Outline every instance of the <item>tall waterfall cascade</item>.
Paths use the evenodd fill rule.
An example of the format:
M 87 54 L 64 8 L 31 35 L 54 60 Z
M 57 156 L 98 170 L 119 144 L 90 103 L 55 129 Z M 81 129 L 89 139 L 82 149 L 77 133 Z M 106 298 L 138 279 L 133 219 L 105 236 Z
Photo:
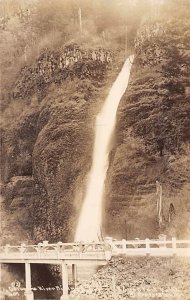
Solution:
M 134 57 L 130 56 L 125 62 L 120 72 L 112 86 L 101 110 L 96 118 L 95 131 L 95 139 L 94 144 L 92 166 L 89 174 L 86 193 L 79 219 L 75 236 L 75 241 L 80 241 L 89 242 L 101 240 L 102 207 L 103 198 L 104 192 L 104 184 L 108 167 L 108 163 L 109 147 L 114 129 L 115 126 L 117 109 L 120 101 L 128 85 L 132 62 Z

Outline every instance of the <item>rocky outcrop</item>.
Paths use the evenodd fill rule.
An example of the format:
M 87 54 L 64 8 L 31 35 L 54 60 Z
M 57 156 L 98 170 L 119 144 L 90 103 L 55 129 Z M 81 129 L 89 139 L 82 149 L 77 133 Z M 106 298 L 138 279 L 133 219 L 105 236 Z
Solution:
M 94 80 L 98 81 L 102 81 L 113 60 L 113 53 L 110 51 L 103 48 L 93 49 L 86 49 L 82 48 L 75 44 L 72 44 L 67 46 L 59 48 L 57 51 L 51 51 L 47 49 L 44 49 L 35 63 L 31 66 L 26 66 L 21 70 L 20 75 L 16 82 L 13 90 L 13 94 L 14 98 L 27 98 L 36 93 L 39 100 L 42 100 L 48 92 L 48 87 L 53 83 L 58 84 L 62 82 L 67 79 L 73 80 L 74 78 Z
M 16 176 L 11 178 L 9 182 L 6 186 L 6 188 L 4 192 L 5 199 L 7 200 L 6 203 L 11 209 L 16 209 L 21 207 L 25 207 L 27 204 L 31 203 L 31 200 L 35 193 L 35 184 L 34 179 L 30 176 Z
M 12 177 L 17 176 L 32 176 L 32 153 L 33 149 L 36 139 L 36 126 L 39 112 L 37 108 L 29 108 L 21 115 L 19 120 L 15 122 L 13 119 L 11 126 L 3 130 L 2 135 L 2 149 L 1 153 L 2 159 L 1 158 L 2 164 L 2 178 L 3 182 L 7 183 Z

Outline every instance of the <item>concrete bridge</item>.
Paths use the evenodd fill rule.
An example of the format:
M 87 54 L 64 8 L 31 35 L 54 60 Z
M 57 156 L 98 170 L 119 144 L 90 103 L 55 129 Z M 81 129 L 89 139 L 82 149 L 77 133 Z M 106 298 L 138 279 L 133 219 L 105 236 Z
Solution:
M 63 293 L 60 299 L 63 300 L 68 300 L 68 267 L 72 265 L 72 278 L 74 283 L 76 280 L 76 266 L 86 264 L 93 265 L 104 265 L 115 255 L 138 256 L 174 256 L 172 255 L 181 256 L 190 256 L 190 240 L 177 240 L 173 237 L 171 241 L 164 238 L 157 240 L 148 240 L 150 239 L 141 240 L 137 239 L 129 241 L 126 240 L 118 241 L 107 238 L 104 242 L 85 243 L 81 242 L 79 243 L 65 243 L 59 242 L 55 244 L 49 244 L 47 240 L 37 245 L 28 245 L 22 244 L 19 246 L 6 245 L 0 248 L 0 264 L 10 264 L 12 263 L 25 264 L 25 279 L 26 285 L 25 292 L 26 300 L 33 300 L 34 296 L 32 291 L 31 276 L 31 264 L 52 264 L 61 265 Z

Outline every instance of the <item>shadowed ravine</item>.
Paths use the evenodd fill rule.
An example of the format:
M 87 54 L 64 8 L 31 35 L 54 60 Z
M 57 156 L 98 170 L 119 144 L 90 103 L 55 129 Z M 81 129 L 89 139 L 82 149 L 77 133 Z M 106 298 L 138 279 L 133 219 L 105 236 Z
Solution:
M 130 56 L 126 61 L 121 70 L 110 90 L 109 94 L 101 110 L 96 119 L 94 148 L 93 153 L 93 157 L 92 166 L 89 175 L 87 189 L 85 198 L 83 204 L 82 210 L 80 215 L 75 237 L 75 241 L 86 241 L 84 242 L 96 241 L 100 239 L 101 233 L 102 207 L 102 203 L 104 191 L 104 183 L 108 166 L 109 146 L 114 129 L 117 109 L 120 101 L 128 85 L 131 67 L 131 63 L 133 60 L 133 56 Z

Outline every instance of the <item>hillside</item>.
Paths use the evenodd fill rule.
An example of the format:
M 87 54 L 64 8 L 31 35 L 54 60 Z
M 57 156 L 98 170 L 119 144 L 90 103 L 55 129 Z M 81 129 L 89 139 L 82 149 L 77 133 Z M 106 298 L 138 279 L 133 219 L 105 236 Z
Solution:
M 146 238 L 148 236 L 154 237 L 163 231 L 170 236 L 174 235 L 181 238 L 188 238 L 190 233 L 189 221 L 190 215 L 190 161 L 189 157 L 190 125 L 190 96 L 188 91 L 190 84 L 189 70 L 190 52 L 188 36 L 189 18 L 164 20 L 164 15 L 161 21 L 143 25 L 137 36 L 135 50 L 136 54 L 130 82 L 130 86 L 120 103 L 117 118 L 116 132 L 110 157 L 110 165 L 107 178 L 107 185 L 105 207 L 106 207 L 105 222 L 110 236 L 114 233 L 117 238 L 125 237 L 130 239 L 136 237 Z M 163 191 L 162 199 L 163 203 L 162 213 L 163 223 L 158 227 L 158 215 L 156 210 L 158 195 L 156 195 L 156 181 L 161 183 Z M 169 219 L 169 210 L 171 203 L 175 210 L 172 219 Z M 180 17 L 180 9 L 177 16 Z
M 190 262 L 188 259 L 172 258 L 171 259 L 165 258 L 143 258 L 134 258 L 118 257 L 111 260 L 108 265 L 99 270 L 94 276 L 84 283 L 79 282 L 75 290 L 71 294 L 71 299 L 89 300 L 100 299 L 104 299 L 111 300 L 116 298 L 119 299 L 133 299 L 137 300 L 148 299 L 174 299 L 179 300 L 184 299 L 188 299 L 190 290 L 189 285 L 190 276 L 189 267 Z
M 81 1 L 57 0 L 53 5 L 51 0 L 33 1 L 7 0 L 7 6 L 0 5 L 3 9 L 0 18 L 1 94 L 1 152 L 1 244 L 36 243 L 45 240 L 52 242 L 69 242 L 73 240 L 86 189 L 88 173 L 91 167 L 94 141 L 95 118 L 102 106 L 107 95 L 125 60 L 130 54 L 134 54 L 134 62 L 132 66 L 129 86 L 122 98 L 117 112 L 116 125 L 109 152 L 109 164 L 105 186 L 105 194 L 103 206 L 102 235 L 118 239 L 157 238 L 160 233 L 182 239 L 190 239 L 190 64 L 190 29 L 189 0 L 173 0 L 163 1 L 163 5 L 152 6 L 150 0 L 136 1 L 110 1 L 110 7 L 104 0 L 98 0 L 94 4 L 86 0 Z M 187 282 L 179 278 L 189 278 L 188 266 L 189 262 L 177 260 L 175 265 L 172 261 L 146 259 L 143 264 L 146 274 L 156 269 L 159 278 L 146 283 L 138 260 L 124 261 L 125 276 L 127 268 L 131 266 L 131 271 L 143 275 L 126 288 L 140 287 L 139 292 L 147 285 L 154 290 L 158 283 L 163 285 L 165 279 L 172 278 L 167 283 L 167 291 L 179 283 L 179 299 L 186 299 L 188 292 Z M 96 275 L 94 282 L 101 277 L 113 273 L 114 261 L 109 266 Z M 162 188 L 162 205 L 159 216 L 157 206 L 161 188 Z M 123 263 L 123 258 L 115 264 L 120 268 Z M 162 279 L 160 268 L 167 272 Z

